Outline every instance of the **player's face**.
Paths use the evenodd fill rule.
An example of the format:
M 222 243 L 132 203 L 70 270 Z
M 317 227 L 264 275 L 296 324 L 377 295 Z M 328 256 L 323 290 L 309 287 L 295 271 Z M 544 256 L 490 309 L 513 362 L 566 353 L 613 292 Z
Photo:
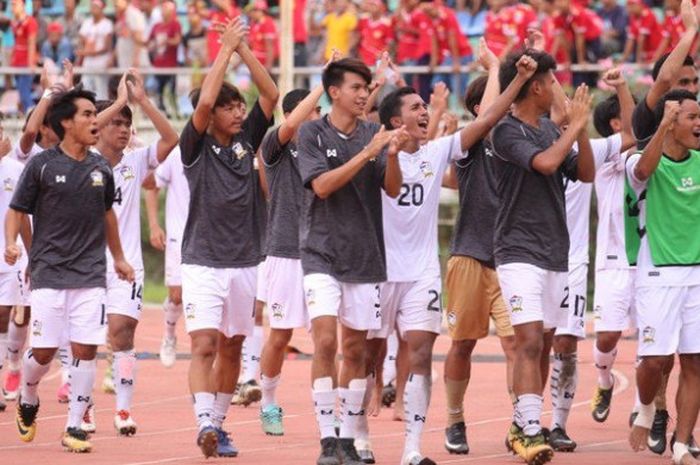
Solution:
M 245 102 L 239 101 L 233 101 L 220 107 L 215 107 L 212 116 L 212 124 L 215 130 L 227 136 L 232 136 L 240 132 L 245 118 L 246 110 L 246 106 Z
M 131 136 L 132 122 L 127 118 L 119 114 L 110 121 L 108 125 L 101 130 L 99 135 L 101 142 L 117 151 L 123 151 L 129 144 Z
M 699 81 L 697 72 L 694 66 L 683 66 L 678 73 L 678 77 L 673 86 L 672 85 L 672 90 L 686 90 L 696 95 L 697 95 L 700 89 L 699 85 Z
M 681 103 L 679 113 L 676 121 L 673 125 L 672 132 L 674 139 L 683 147 L 694 150 L 700 148 L 700 105 L 697 101 L 691 100 L 685 100 Z
M 81 98 L 74 101 L 77 108 L 76 113 L 72 119 L 62 122 L 65 129 L 66 135 L 70 134 L 75 141 L 86 146 L 91 146 L 97 144 L 99 133 L 97 123 L 97 114 L 96 109 L 93 103 L 86 99 Z
M 642 10 L 642 6 L 640 4 L 634 3 L 629 3 L 627 6 L 628 12 L 633 16 L 638 16 L 640 15 Z
M 568 12 L 570 7 L 570 0 L 555 0 L 554 4 L 557 11 L 566 12 Z
M 25 11 L 25 6 L 23 1 L 19 0 L 13 0 L 11 5 L 11 9 L 14 16 L 17 17 L 21 16 Z
M 551 108 L 553 100 L 553 91 L 555 80 L 554 74 L 550 72 L 546 74 L 534 77 L 535 81 L 532 85 L 530 92 L 537 98 L 538 106 L 546 112 Z
M 342 84 L 339 86 L 333 86 L 330 88 L 333 105 L 343 109 L 358 117 L 363 115 L 369 95 L 368 85 L 360 75 L 346 71 Z
M 402 97 L 401 110 L 401 114 L 402 124 L 406 126 L 406 129 L 412 139 L 422 141 L 427 138 L 428 132 L 429 115 L 427 105 L 419 94 L 411 94 Z

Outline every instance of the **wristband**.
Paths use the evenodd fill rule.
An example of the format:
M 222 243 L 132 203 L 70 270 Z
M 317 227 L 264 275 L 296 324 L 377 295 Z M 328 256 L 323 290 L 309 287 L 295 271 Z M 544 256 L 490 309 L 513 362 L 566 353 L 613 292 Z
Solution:
M 46 98 L 50 99 L 53 95 L 53 91 L 50 89 L 45 89 L 43 93 L 41 98 L 43 99 Z

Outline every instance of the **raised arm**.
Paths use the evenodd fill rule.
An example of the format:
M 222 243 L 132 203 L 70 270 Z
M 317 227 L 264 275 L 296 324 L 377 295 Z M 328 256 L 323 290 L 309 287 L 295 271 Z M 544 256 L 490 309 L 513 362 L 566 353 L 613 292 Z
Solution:
M 500 93 L 499 72 L 500 62 L 498 58 L 487 46 L 485 39 L 481 38 L 479 44 L 478 54 L 480 63 L 488 73 L 487 82 L 482 98 L 479 105 L 479 113 L 485 112 L 494 102 Z
M 620 106 L 621 136 L 622 143 L 621 150 L 623 152 L 634 146 L 637 143 L 633 133 L 632 124 L 632 116 L 634 109 L 635 103 L 627 82 L 619 69 L 615 68 L 607 72 L 603 77 L 603 81 L 608 85 L 614 88 L 617 94 Z
M 34 144 L 51 103 L 52 92 L 47 69 L 48 68 L 44 67 L 41 74 L 40 83 L 43 92 L 42 96 L 32 112 L 28 120 L 20 138 L 19 145 L 22 154 L 28 154 L 32 148 Z
M 640 159 L 634 169 L 634 176 L 640 181 L 645 181 L 650 178 L 657 168 L 662 156 L 664 139 L 672 124 L 676 121 L 680 108 L 680 103 L 676 101 L 666 101 L 664 107 L 664 115 L 658 129 L 643 151 Z
M 450 91 L 449 90 L 444 82 L 438 82 L 434 87 L 430 99 L 430 110 L 431 112 L 429 122 L 427 129 L 427 140 L 433 140 L 437 138 L 439 126 L 443 116 L 446 112 L 448 108 Z
M 250 71 L 252 81 L 256 86 L 259 92 L 259 103 L 262 110 L 267 118 L 272 118 L 275 107 L 279 98 L 279 91 L 274 81 L 267 70 L 254 55 L 245 42 L 240 42 L 237 51 L 242 61 Z
M 303 99 L 285 119 L 283 123 L 279 126 L 278 135 L 280 145 L 285 145 L 294 137 L 302 123 L 306 121 L 308 117 L 318 105 L 318 103 L 324 92 L 323 86 L 319 84 Z
M 112 104 L 97 115 L 97 121 L 98 129 L 101 129 L 107 126 L 112 119 L 117 116 L 124 106 L 128 105 L 128 94 L 126 80 L 127 73 L 125 73 L 120 80 L 117 92 L 117 97 Z

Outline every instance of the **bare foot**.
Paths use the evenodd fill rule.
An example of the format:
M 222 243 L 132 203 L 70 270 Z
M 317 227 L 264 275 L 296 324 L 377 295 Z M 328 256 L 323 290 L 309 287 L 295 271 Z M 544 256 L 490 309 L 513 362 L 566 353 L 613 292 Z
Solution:
M 647 448 L 647 441 L 649 434 L 650 430 L 637 425 L 633 425 L 629 437 L 629 442 L 631 447 L 633 451 L 638 452 L 643 450 Z
M 403 403 L 396 402 L 394 406 L 393 417 L 392 415 L 392 420 L 397 421 L 401 421 L 402 423 L 405 419 L 404 408 Z
M 381 401 L 381 391 L 379 394 L 375 391 L 373 393 L 369 403 L 366 409 L 367 415 L 370 416 L 376 417 L 379 415 L 382 406 Z

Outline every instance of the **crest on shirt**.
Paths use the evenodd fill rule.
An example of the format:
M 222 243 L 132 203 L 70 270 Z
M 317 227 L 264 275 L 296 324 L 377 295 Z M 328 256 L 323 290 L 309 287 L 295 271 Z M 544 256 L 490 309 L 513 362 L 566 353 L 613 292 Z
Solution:
M 235 143 L 232 148 L 234 154 L 238 160 L 240 160 L 246 156 L 247 152 L 247 151 L 240 142 Z
M 134 171 L 131 166 L 130 166 L 124 165 L 126 166 L 122 166 L 119 170 L 119 172 L 122 176 L 124 180 L 128 180 L 134 178 L 135 176 Z
M 644 343 L 654 343 L 655 341 L 655 329 L 649 326 L 648 326 L 643 329 L 642 335 L 642 339 Z
M 434 175 L 433 169 L 431 164 L 429 161 L 425 160 L 420 163 L 420 170 L 426 179 L 427 178 Z
M 515 295 L 510 298 L 509 302 L 512 310 L 512 312 L 519 312 L 523 310 L 522 306 L 523 302 L 523 300 L 521 296 L 520 296 Z
M 447 315 L 447 321 L 448 325 L 450 328 L 454 328 L 456 325 L 457 321 L 457 317 L 455 312 L 449 312 Z
M 186 319 L 191 320 L 195 318 L 195 305 L 191 303 L 189 303 L 185 308 L 184 314 L 185 312 Z
M 274 303 L 270 308 L 271 308 L 272 315 L 274 319 L 278 321 L 282 319 L 284 316 L 283 310 L 283 306 L 282 305 L 278 303 Z
M 35 319 L 32 323 L 32 335 L 35 336 L 41 336 L 42 334 L 42 322 Z
M 3 186 L 4 190 L 9 192 L 13 191 L 15 186 L 15 180 L 11 178 L 7 178 L 3 180 Z
M 104 178 L 102 172 L 95 170 L 90 173 L 90 175 L 92 182 L 92 186 L 95 187 L 99 187 L 104 185 Z

